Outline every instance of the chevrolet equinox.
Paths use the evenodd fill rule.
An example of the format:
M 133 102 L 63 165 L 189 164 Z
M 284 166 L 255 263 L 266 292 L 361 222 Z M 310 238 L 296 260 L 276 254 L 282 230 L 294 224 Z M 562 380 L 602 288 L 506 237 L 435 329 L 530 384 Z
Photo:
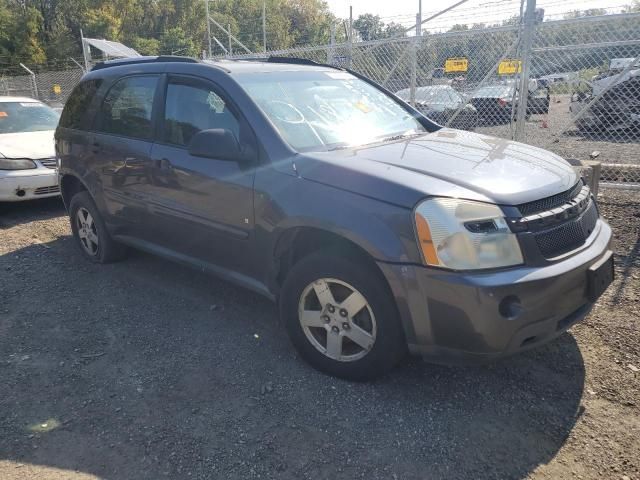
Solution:
M 127 246 L 147 251 L 202 269 L 262 294 L 278 304 L 282 322 L 300 355 L 319 370 L 350 379 L 369 379 L 391 369 L 407 351 L 444 363 L 485 362 L 537 346 L 561 334 L 582 318 L 613 279 L 610 226 L 600 217 L 596 201 L 585 183 L 566 161 L 548 151 L 503 139 L 446 128 L 435 123 L 379 85 L 352 71 L 299 59 L 267 58 L 260 60 L 210 62 L 178 57 L 142 57 L 100 63 L 78 83 L 65 106 L 55 136 L 61 190 L 79 248 L 90 261 L 105 263 L 122 258 Z

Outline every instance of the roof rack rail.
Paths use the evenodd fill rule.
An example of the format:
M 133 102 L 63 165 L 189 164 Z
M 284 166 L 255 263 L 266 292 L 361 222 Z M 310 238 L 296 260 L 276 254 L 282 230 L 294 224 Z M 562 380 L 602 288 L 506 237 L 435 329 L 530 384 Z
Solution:
M 283 63 L 305 65 L 319 66 L 332 68 L 342 70 L 343 68 L 341 67 L 325 63 L 318 62 L 304 58 L 296 57 L 270 56 L 266 58 L 266 62 L 273 63 Z
M 139 64 L 148 63 L 170 62 L 187 63 L 200 63 L 197 59 L 191 57 L 181 56 L 162 55 L 160 56 L 149 56 L 131 57 L 119 59 L 109 60 L 97 63 L 92 69 L 92 71 L 118 66 Z

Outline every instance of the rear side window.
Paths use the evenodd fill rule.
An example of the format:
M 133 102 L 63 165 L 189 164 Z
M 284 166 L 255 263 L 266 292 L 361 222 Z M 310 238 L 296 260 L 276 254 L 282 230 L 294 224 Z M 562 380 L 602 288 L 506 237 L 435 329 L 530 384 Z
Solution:
M 67 100 L 61 116 L 59 125 L 62 127 L 82 130 L 86 129 L 86 123 L 84 120 L 84 115 L 88 108 L 95 94 L 103 81 L 99 80 L 91 80 L 83 82 L 76 86 Z
M 154 95 L 158 82 L 158 76 L 140 76 L 125 78 L 117 82 L 109 91 L 104 100 L 99 112 L 97 122 L 97 128 L 100 132 L 142 139 L 150 139 L 152 135 L 152 111 Z

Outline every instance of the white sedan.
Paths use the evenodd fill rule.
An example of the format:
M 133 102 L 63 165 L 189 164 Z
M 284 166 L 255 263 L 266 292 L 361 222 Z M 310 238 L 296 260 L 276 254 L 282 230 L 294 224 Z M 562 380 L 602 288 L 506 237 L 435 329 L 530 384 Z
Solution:
M 59 195 L 53 134 L 58 122 L 59 114 L 46 105 L 32 98 L 0 96 L 0 202 L 10 202 L 49 197 Z

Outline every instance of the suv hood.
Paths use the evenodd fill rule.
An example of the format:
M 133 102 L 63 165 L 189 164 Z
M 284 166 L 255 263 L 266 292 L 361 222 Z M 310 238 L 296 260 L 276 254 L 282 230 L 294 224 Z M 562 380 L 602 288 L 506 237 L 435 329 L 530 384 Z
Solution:
M 44 131 L 27 132 L 0 134 L 0 155 L 9 158 L 43 159 L 55 157 L 54 134 L 54 130 L 48 130 Z
M 577 182 L 578 176 L 571 166 L 560 157 L 548 151 L 517 142 L 464 131 L 443 128 L 437 131 L 412 139 L 352 149 L 306 154 L 310 162 L 300 162 L 298 169 L 302 177 L 393 203 L 411 206 L 425 196 L 449 196 L 491 202 L 504 205 L 516 205 L 550 196 L 567 190 Z

